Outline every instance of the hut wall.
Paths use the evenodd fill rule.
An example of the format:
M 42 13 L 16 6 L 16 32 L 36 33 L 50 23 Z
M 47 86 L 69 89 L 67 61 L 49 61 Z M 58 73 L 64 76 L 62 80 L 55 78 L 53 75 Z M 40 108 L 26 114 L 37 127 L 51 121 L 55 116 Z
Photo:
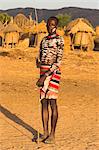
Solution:
M 5 43 L 7 44 L 12 43 L 16 43 L 17 45 L 19 38 L 19 33 L 17 32 L 12 32 L 10 33 L 6 33 L 5 36 Z
M 94 44 L 93 43 L 93 38 L 91 33 L 79 32 L 78 31 L 75 35 L 74 41 L 74 45 L 77 45 L 75 46 L 79 45 L 83 46 L 86 45 L 86 46 Z
M 14 43 L 18 43 L 19 37 L 19 33 L 18 32 L 14 32 L 12 35 L 13 40 L 11 41 Z
M 5 43 L 7 44 L 12 43 L 12 37 L 11 33 L 6 33 L 5 36 Z
M 93 37 L 91 33 L 88 33 L 89 37 L 89 41 L 88 46 L 89 44 L 89 50 L 93 50 L 94 48 L 94 35 Z
M 91 51 L 94 47 L 94 40 L 92 35 L 89 31 L 89 33 L 82 32 L 78 32 L 75 34 L 74 41 L 74 46 L 77 46 L 88 47 L 88 51 L 90 49 Z
M 89 34 L 84 32 L 82 34 L 81 44 L 82 46 L 85 45 L 87 46 L 89 43 L 90 39 L 89 38 Z
M 82 33 L 83 32 L 77 32 L 74 37 L 74 41 L 73 42 L 75 46 L 77 46 L 81 45 Z

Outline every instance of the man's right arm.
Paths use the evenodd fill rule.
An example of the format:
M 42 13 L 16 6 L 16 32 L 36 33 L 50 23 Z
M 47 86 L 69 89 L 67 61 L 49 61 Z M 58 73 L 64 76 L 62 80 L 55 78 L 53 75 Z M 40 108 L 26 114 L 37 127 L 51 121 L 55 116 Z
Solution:
M 42 43 L 43 39 L 40 44 L 39 53 L 37 57 L 36 58 L 36 64 L 37 68 L 40 68 L 41 64 L 41 60 L 42 50 Z

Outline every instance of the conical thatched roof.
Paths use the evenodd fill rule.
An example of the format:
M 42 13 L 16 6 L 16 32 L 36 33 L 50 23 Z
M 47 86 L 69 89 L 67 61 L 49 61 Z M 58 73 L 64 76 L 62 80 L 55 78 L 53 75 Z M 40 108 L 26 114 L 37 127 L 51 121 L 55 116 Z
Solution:
M 19 20 L 27 20 L 28 21 L 29 20 L 24 14 L 20 13 L 16 15 L 14 19 L 14 22 L 17 22 Z
M 20 13 L 19 14 L 15 16 L 14 21 L 20 28 L 26 27 L 32 25 L 33 25 L 33 21 L 32 18 L 29 17 L 28 19 L 24 14 Z
M 94 28 L 92 26 L 89 21 L 83 18 L 77 18 L 79 19 L 74 20 L 68 24 L 67 29 L 66 27 L 66 31 L 67 31 L 69 35 L 70 33 L 74 34 L 80 31 L 81 32 L 92 32 L 90 33 L 95 34 Z
M 8 32 L 19 32 L 19 33 L 23 31 L 15 24 L 17 23 L 13 23 L 11 22 L 4 28 L 3 32 L 7 33 Z

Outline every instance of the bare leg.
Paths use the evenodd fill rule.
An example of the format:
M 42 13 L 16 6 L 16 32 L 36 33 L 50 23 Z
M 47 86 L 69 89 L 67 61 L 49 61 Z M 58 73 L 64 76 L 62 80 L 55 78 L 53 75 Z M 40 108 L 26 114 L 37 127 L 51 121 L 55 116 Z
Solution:
M 50 137 L 55 138 L 55 131 L 58 118 L 58 112 L 56 99 L 51 99 L 50 102 L 51 109 L 52 113 L 51 118 L 51 130 Z
M 49 135 L 48 126 L 49 116 L 49 112 L 48 107 L 49 101 L 45 99 L 44 98 L 41 102 L 42 106 L 42 119 L 44 132 L 44 136 L 45 138 Z
M 58 118 L 58 111 L 57 106 L 56 99 L 50 99 L 49 101 L 50 103 L 52 115 L 51 113 L 51 131 L 49 137 L 44 141 L 45 143 L 50 144 L 54 143 L 55 135 L 55 131 Z

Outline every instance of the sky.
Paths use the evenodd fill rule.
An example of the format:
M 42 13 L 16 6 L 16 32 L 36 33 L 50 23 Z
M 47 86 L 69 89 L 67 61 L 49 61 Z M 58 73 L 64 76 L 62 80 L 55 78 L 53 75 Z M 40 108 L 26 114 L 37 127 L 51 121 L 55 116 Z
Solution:
M 52 9 L 56 9 L 64 7 L 77 7 L 86 8 L 99 9 L 99 0 L 0 0 L 0 9 L 6 10 L 7 9 L 22 7 L 22 8 L 29 7 L 38 8 L 42 9 L 40 8 Z

